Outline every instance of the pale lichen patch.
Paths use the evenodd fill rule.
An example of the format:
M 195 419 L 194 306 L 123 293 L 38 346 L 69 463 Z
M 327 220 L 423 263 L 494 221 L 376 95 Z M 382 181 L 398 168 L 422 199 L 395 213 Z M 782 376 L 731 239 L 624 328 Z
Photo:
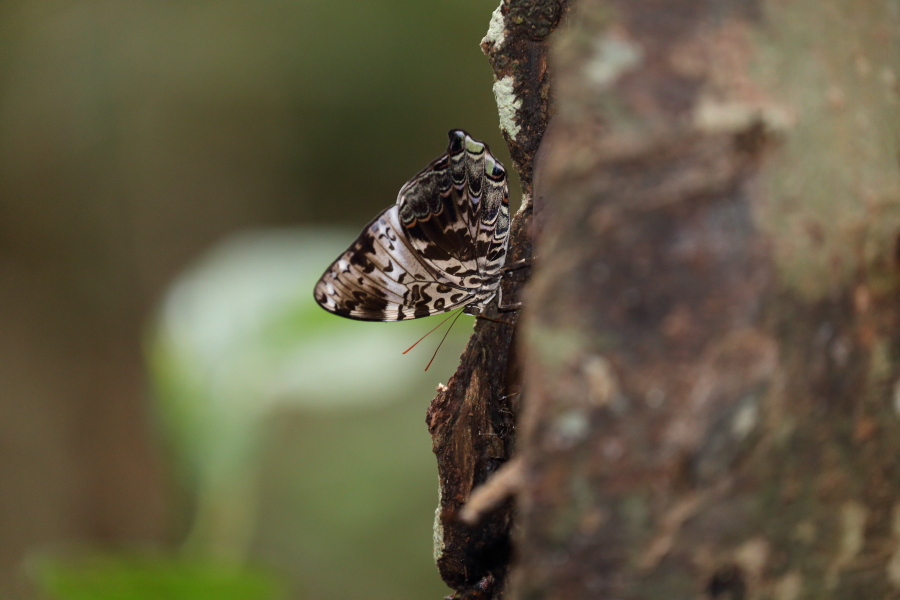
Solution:
M 736 102 L 726 102 L 710 99 L 703 99 L 699 103 L 694 113 L 694 122 L 696 127 L 702 131 L 709 133 L 737 133 L 748 130 L 757 124 L 763 125 L 768 132 L 783 134 L 792 128 L 796 122 L 796 116 L 787 108 L 771 104 Z
M 770 551 L 769 543 L 763 537 L 757 537 L 749 540 L 740 545 L 735 551 L 734 555 L 736 563 L 742 567 L 752 580 L 758 580 L 761 576 L 769 557 Z
M 442 510 L 441 505 L 441 500 L 442 496 L 441 485 L 438 489 L 439 497 L 438 505 L 435 511 L 435 518 L 433 526 L 433 556 L 436 563 L 443 553 L 444 545 L 444 531 L 441 519 Z
M 576 409 L 569 409 L 561 414 L 554 420 L 553 425 L 552 438 L 551 442 L 555 449 L 568 449 L 586 438 L 590 429 L 590 424 L 584 411 Z
M 732 422 L 732 433 L 739 439 L 743 439 L 755 429 L 759 419 L 759 411 L 755 401 L 750 401 L 745 403 L 738 411 Z
M 502 3 L 493 13 L 490 21 L 488 30 L 481 42 L 483 48 L 492 45 L 498 48 L 502 45 L 505 37 L 505 30 L 503 16 L 501 11 Z
M 517 98 L 514 91 L 514 77 L 510 75 L 496 81 L 493 86 L 493 90 L 498 109 L 501 130 L 505 132 L 510 138 L 515 139 L 520 130 L 517 118 L 517 110 L 522 107 L 522 102 L 521 98 Z
M 531 205 L 532 201 L 531 195 L 527 194 L 528 193 L 523 193 L 521 203 L 519 208 L 516 214 L 522 214 L 528 210 L 530 210 Z
M 582 367 L 588 386 L 588 401 L 597 406 L 606 406 L 618 392 L 619 388 L 616 376 L 609 362 L 601 356 L 595 355 L 590 355 L 582 362 Z
M 893 387 L 892 402 L 893 408 L 896 414 L 900 416 L 900 378 L 895 383 Z
M 590 60 L 586 62 L 584 72 L 588 81 L 600 88 L 605 88 L 612 84 L 623 74 L 639 65 L 643 58 L 643 51 L 638 45 L 619 36 L 607 35 L 596 40 L 593 44 L 593 53 Z

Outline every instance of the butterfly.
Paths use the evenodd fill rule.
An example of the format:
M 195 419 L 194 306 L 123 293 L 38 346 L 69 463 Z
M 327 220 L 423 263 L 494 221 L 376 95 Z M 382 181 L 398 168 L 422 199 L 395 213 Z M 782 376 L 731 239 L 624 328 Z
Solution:
M 401 187 L 395 204 L 384 210 L 369 223 L 350 247 L 333 262 L 316 284 L 314 294 L 316 300 L 325 310 L 346 318 L 371 321 L 397 321 L 418 318 L 462 308 L 468 314 L 479 315 L 498 292 L 508 247 L 510 225 L 507 172 L 484 143 L 474 139 L 462 130 L 450 130 L 448 150 Z

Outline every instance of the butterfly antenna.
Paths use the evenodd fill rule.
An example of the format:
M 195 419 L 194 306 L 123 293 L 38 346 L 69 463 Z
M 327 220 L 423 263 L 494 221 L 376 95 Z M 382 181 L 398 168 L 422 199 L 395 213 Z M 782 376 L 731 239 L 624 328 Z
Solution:
M 461 308 L 460 310 L 455 316 L 453 320 L 442 338 L 431 359 L 425 369 L 426 372 L 430 367 L 436 356 L 440 348 L 456 321 L 463 312 Z
M 425 334 L 422 337 L 406 350 L 401 353 L 405 355 L 429 335 L 445 323 L 445 322 L 455 315 L 451 314 L 443 320 L 440 323 Z

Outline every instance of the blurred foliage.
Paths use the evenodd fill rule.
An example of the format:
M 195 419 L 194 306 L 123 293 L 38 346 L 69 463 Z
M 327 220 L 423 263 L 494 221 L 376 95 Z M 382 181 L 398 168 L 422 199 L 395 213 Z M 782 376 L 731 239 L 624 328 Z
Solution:
M 133 2 L 0 0 L 0 273 L 2 285 L 41 330 L 25 327 L 9 347 L 34 349 L 31 370 L 16 367 L 18 391 L 0 409 L 4 422 L 32 424 L 14 447 L 15 463 L 0 474 L 15 473 L 16 482 L 0 480 L 0 506 L 13 506 L 0 527 L 15 522 L 17 537 L 0 538 L 0 596 L 4 595 L 24 554 L 63 543 L 109 543 L 112 548 L 167 538 L 159 519 L 147 517 L 164 486 L 147 456 L 166 455 L 176 491 L 170 498 L 173 532 L 188 562 L 169 565 L 187 581 L 192 563 L 222 556 L 239 564 L 262 560 L 288 578 L 288 592 L 318 598 L 440 597 L 444 591 L 431 560 L 431 525 L 436 498 L 436 475 L 423 415 L 436 383 L 449 377 L 472 321 L 463 317 L 427 375 L 427 342 L 405 357 L 399 353 L 436 323 L 431 319 L 392 324 L 351 322 L 326 314 L 311 302 L 312 283 L 361 226 L 394 201 L 400 186 L 446 148 L 446 130 L 461 127 L 485 142 L 509 165 L 497 123 L 490 68 L 478 45 L 498 0 L 367 0 L 360 2 L 208 0 Z M 164 453 L 132 438 L 145 384 L 136 358 L 142 327 L 166 298 L 146 347 L 158 404 L 154 406 Z M 115 561 L 97 569 L 63 557 L 57 566 L 61 579 L 41 578 L 47 595 L 67 599 L 58 582 L 108 578 L 112 590 L 127 571 L 164 574 L 167 567 Z M 209 252 L 210 246 L 240 230 L 275 226 L 297 229 L 234 239 Z M 24 511 L 33 496 L 42 498 L 41 510 Z M 3 490 L 25 490 L 18 499 L 3 497 Z M 72 476 L 53 478 L 48 463 Z
M 0 61 L 0 230 L 10 244 L 32 243 L 21 236 L 39 229 L 46 243 L 73 239 L 77 251 L 54 257 L 84 271 L 92 265 L 102 286 L 106 269 L 133 269 L 135 264 L 115 265 L 131 254 L 108 255 L 109 244 L 138 245 L 138 251 L 160 250 L 167 262 L 166 278 L 183 259 L 188 227 L 207 230 L 229 215 L 244 222 L 311 221 L 356 221 L 361 215 L 372 215 L 394 199 L 400 186 L 446 147 L 445 131 L 458 126 L 489 142 L 499 157 L 506 157 L 493 103 L 491 70 L 478 46 L 495 3 L 488 0 L 382 0 L 351 3 L 222 0 L 157 3 L 47 2 L 9 2 L 0 29 L 0 42 L 6 49 Z M 241 207 L 251 196 L 259 207 L 250 213 Z
M 279 564 L 306 588 L 319 588 L 314 597 L 382 597 L 375 590 L 382 588 L 386 599 L 396 594 L 397 576 L 413 564 L 430 565 L 430 517 L 434 507 L 433 462 L 423 421 L 425 401 L 431 394 L 435 373 L 449 373 L 468 334 L 464 325 L 451 331 L 435 372 L 423 373 L 426 353 L 403 355 L 399 352 L 444 317 L 396 323 L 367 323 L 338 318 L 319 308 L 310 292 L 324 269 L 355 237 L 348 231 L 302 228 L 242 234 L 216 247 L 178 279 L 164 302 L 149 348 L 161 422 L 191 495 L 193 508 L 184 549 L 188 556 L 243 562 L 257 545 L 271 564 Z M 341 576 L 350 564 L 357 575 L 352 580 Z M 416 407 L 415 411 L 393 406 L 399 402 Z M 258 519 L 272 521 L 260 529 Z M 272 479 L 262 473 L 280 473 Z
M 424 421 L 425 405 L 432 390 L 422 388 L 411 397 L 389 407 L 315 414 L 275 414 L 261 474 L 258 532 L 251 553 L 289 578 L 305 596 L 324 599 L 361 598 L 368 600 L 394 600 L 399 597 L 440 599 L 449 593 L 437 574 L 432 555 L 432 528 L 437 499 L 436 467 Z M 421 370 L 421 362 L 413 369 Z
M 65 562 L 44 560 L 37 569 L 36 577 L 46 592 L 59 600 L 278 600 L 286 597 L 284 592 L 271 573 L 262 570 L 236 569 L 233 565 L 227 566 L 186 562 L 163 558 L 105 557 L 97 556 Z

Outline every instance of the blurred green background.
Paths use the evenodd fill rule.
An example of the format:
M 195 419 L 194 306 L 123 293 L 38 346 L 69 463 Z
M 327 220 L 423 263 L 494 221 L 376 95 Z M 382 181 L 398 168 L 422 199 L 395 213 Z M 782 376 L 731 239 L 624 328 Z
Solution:
M 351 2 L 236 0 L 169 2 L 0 0 L 0 598 L 96 599 L 439 598 L 447 593 L 431 560 L 431 528 L 437 497 L 436 467 L 423 417 L 436 384 L 449 379 L 473 321 L 463 316 L 428 373 L 421 372 L 439 338 L 435 335 L 404 357 L 400 353 L 436 323 L 432 319 L 394 324 L 352 322 L 334 317 L 315 306 L 310 293 L 319 274 L 377 212 L 394 202 L 400 186 L 446 148 L 446 131 L 460 126 L 487 143 L 510 166 L 497 126 L 490 67 L 478 47 L 498 0 L 370 0 Z

